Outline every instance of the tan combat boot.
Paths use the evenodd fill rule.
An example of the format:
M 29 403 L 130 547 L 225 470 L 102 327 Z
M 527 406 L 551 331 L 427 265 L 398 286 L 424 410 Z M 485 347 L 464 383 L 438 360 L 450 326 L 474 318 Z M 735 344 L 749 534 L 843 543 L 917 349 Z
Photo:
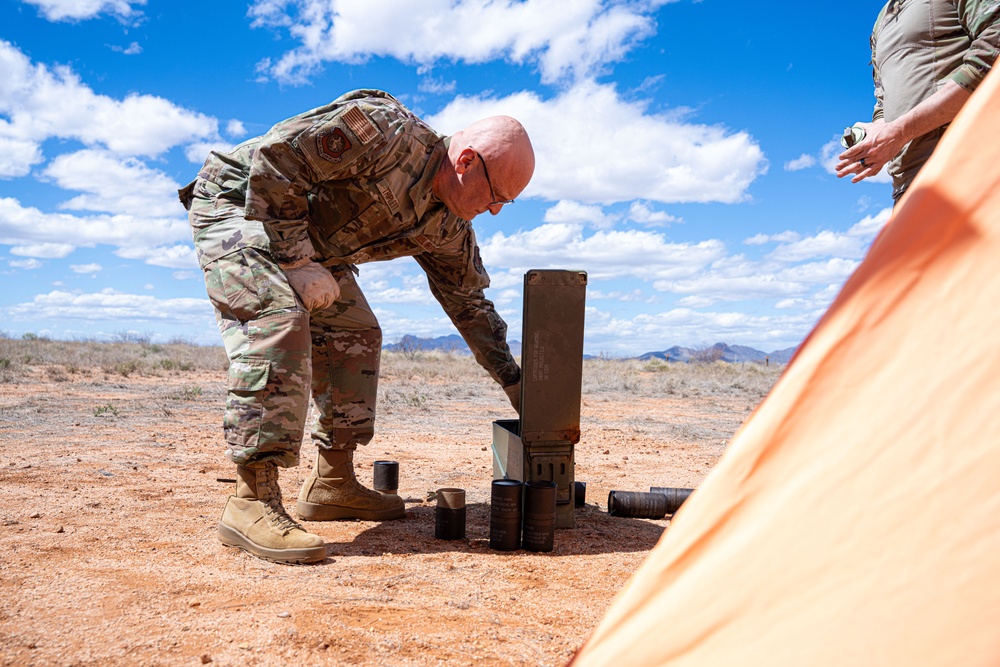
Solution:
M 404 517 L 405 512 L 404 503 L 398 495 L 380 493 L 362 486 L 355 477 L 353 463 L 353 450 L 320 450 L 317 457 L 317 464 L 303 485 L 296 507 L 299 518 L 303 520 L 322 521 L 340 519 L 387 520 Z
M 218 537 L 224 544 L 241 548 L 260 558 L 281 563 L 304 563 L 320 561 L 326 558 L 326 548 L 322 538 L 307 532 L 288 515 L 283 507 L 278 478 L 277 464 L 265 462 L 237 467 L 236 495 L 229 497 L 218 525 Z

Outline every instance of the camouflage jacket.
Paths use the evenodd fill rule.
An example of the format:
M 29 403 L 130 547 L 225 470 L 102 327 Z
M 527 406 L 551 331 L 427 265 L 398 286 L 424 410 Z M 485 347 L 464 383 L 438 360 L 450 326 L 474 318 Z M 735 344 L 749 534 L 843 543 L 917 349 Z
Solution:
M 212 153 L 198 176 L 219 185 L 229 199 L 245 200 L 245 219 L 262 223 L 269 240 L 269 250 L 281 265 L 290 265 L 309 257 L 326 265 L 357 264 L 411 255 L 426 273 L 431 290 L 474 353 L 479 363 L 504 387 L 519 381 L 520 371 L 506 343 L 506 325 L 483 294 L 489 284 L 471 223 L 450 212 L 432 192 L 432 181 L 447 152 L 447 141 L 386 92 L 360 90 L 345 94 L 333 102 L 278 123 L 264 135 L 241 144 L 228 154 Z
M 970 92 L 974 91 L 992 67 L 1000 48 L 1000 0 L 890 0 L 882 9 L 877 19 L 870 39 L 876 102 L 872 119 L 891 121 L 903 115 L 932 95 L 949 79 Z M 888 165 L 889 174 L 894 178 L 894 199 L 900 196 L 932 153 L 945 129 L 940 128 L 910 142 Z

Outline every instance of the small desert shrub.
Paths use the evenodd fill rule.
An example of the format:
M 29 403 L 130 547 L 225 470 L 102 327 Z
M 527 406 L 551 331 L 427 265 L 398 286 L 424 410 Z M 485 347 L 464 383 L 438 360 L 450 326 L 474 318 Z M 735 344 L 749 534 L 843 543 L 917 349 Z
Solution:
M 179 400 L 195 400 L 203 395 L 203 389 L 199 386 L 184 386 L 179 392 L 175 393 L 172 397 Z
M 108 403 L 108 404 L 101 406 L 96 407 L 94 410 L 94 416 L 96 417 L 103 416 L 107 415 L 116 417 L 119 416 L 119 412 L 117 408 L 112 404 Z

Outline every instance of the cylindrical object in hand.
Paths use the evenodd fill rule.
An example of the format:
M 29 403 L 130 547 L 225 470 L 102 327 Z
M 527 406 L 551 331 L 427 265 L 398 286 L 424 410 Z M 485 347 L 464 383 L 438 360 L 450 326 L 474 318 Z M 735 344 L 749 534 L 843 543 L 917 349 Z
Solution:
M 574 507 L 582 507 L 585 505 L 586 489 L 586 482 L 576 481 L 574 483 Z
M 555 522 L 557 485 L 553 482 L 543 481 L 525 483 L 523 521 L 522 546 L 527 551 L 544 552 L 553 551 Z
M 650 487 L 650 492 L 663 494 L 667 500 L 666 513 L 671 515 L 677 512 L 680 507 L 687 499 L 693 491 L 693 489 L 687 488 L 655 487 Z
M 490 547 L 495 550 L 512 551 L 519 549 L 521 545 L 522 503 L 523 485 L 521 481 L 514 480 L 493 480 L 491 494 L 490 532 Z
M 466 515 L 465 490 L 455 488 L 443 488 L 436 491 L 437 505 L 435 509 L 435 537 L 444 540 L 454 540 L 465 539 Z
M 857 125 L 845 129 L 841 138 L 841 143 L 844 148 L 850 148 L 864 139 L 866 135 L 864 128 Z
M 666 513 L 666 497 L 662 494 L 657 493 L 635 492 L 613 490 L 609 493 L 608 502 L 608 512 L 610 516 L 638 518 L 662 519 Z
M 375 461 L 373 464 L 373 488 L 377 491 L 388 494 L 396 494 L 398 489 L 398 482 L 399 464 L 395 461 Z

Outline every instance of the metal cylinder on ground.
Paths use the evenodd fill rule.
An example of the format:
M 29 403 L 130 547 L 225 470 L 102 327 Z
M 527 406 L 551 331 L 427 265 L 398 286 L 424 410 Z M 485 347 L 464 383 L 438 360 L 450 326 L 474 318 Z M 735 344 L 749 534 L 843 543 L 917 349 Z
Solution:
M 394 461 L 375 461 L 373 464 L 373 488 L 381 493 L 388 494 L 396 494 L 398 490 L 399 468 L 398 462 Z
M 686 488 L 660 487 L 654 487 L 650 486 L 650 493 L 659 493 L 665 496 L 667 505 L 666 514 L 674 514 L 688 498 L 694 489 Z
M 555 482 L 543 481 L 533 481 L 525 484 L 524 490 L 522 546 L 525 550 L 539 552 L 553 551 L 556 513 L 556 502 L 557 486 Z
M 465 490 L 454 488 L 441 488 L 436 491 L 437 504 L 435 511 L 435 537 L 444 540 L 457 540 L 465 538 L 466 518 L 466 507 Z
M 491 493 L 490 520 L 490 547 L 495 550 L 508 551 L 513 551 L 521 548 L 522 506 L 524 484 L 518 480 L 501 479 L 492 481 Z
M 667 503 L 666 498 L 663 494 L 642 492 L 636 492 L 613 490 L 609 492 L 608 503 L 608 513 L 612 516 L 634 518 L 662 519 L 667 513 L 666 509 Z

